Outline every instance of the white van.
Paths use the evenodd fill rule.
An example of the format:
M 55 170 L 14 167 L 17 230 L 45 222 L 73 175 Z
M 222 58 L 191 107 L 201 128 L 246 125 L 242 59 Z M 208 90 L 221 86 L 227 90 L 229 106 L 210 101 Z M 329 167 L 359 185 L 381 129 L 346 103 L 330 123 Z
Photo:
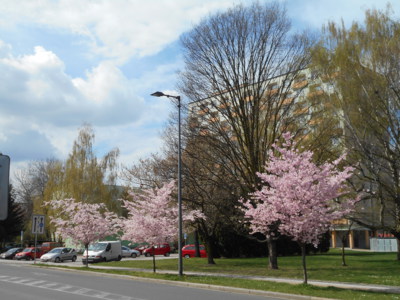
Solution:
M 100 241 L 89 246 L 88 256 L 85 250 L 83 254 L 82 259 L 82 263 L 86 265 L 86 258 L 89 263 L 96 262 L 103 262 L 115 260 L 117 261 L 121 260 L 122 256 L 122 250 L 120 241 Z

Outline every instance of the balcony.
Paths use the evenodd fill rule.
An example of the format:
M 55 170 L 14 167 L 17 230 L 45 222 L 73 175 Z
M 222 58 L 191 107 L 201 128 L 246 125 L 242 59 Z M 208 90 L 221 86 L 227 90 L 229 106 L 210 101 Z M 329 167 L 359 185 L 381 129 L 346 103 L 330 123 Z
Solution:
M 278 93 L 278 88 L 274 88 L 276 89 L 270 89 L 266 91 L 265 90 L 264 96 L 267 97 L 274 95 Z
M 316 97 L 320 96 L 324 94 L 324 91 L 322 90 L 318 90 L 308 93 L 307 97 L 308 96 L 310 98 Z
M 308 85 L 308 81 L 304 79 L 305 80 L 299 81 L 297 81 L 292 84 L 292 89 L 296 90 L 299 89 L 306 87 Z
M 307 106 L 306 108 L 300 108 L 294 111 L 294 115 L 301 115 L 308 114 L 309 110 Z
M 208 108 L 203 108 L 203 109 L 198 111 L 198 114 L 201 116 L 203 116 L 209 112 L 211 110 Z
M 205 129 L 201 129 L 199 133 L 201 136 L 207 136 L 209 133 L 209 131 Z
M 284 99 L 282 103 L 283 106 L 292 104 L 294 100 L 294 97 L 289 97 L 285 99 Z

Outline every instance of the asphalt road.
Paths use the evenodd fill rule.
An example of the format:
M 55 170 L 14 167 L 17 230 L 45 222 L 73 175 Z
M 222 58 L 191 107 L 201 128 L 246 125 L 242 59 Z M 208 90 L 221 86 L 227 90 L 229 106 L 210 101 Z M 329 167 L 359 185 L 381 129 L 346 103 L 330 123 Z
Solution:
M 214 299 L 223 300 L 251 300 L 266 299 L 273 300 L 279 298 L 267 298 L 263 296 L 257 296 L 240 294 L 187 287 L 166 284 L 147 281 L 139 281 L 131 279 L 119 278 L 108 276 L 67 271 L 39 268 L 34 268 L 24 263 L 0 263 L 0 300 L 80 300 L 93 299 L 116 300 L 170 300 L 175 299 L 208 300 Z

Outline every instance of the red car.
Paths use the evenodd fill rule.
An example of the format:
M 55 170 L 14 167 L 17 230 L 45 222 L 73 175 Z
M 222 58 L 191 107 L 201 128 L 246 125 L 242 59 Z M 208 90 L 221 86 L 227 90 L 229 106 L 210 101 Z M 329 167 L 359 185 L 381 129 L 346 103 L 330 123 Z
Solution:
M 23 259 L 28 260 L 33 260 L 35 256 L 37 259 L 41 259 L 40 258 L 44 253 L 41 248 L 29 247 L 27 248 L 26 248 L 21 252 L 17 253 L 14 258 L 15 259 L 19 260 Z
M 147 257 L 155 255 L 160 255 L 169 256 L 171 251 L 170 245 L 167 243 L 163 244 L 154 245 L 153 247 L 151 247 L 147 248 L 143 250 L 143 254 Z
M 190 244 L 185 246 L 182 248 L 182 256 L 186 258 L 195 257 L 195 246 L 194 244 Z M 200 251 L 200 257 L 204 258 L 208 256 L 207 255 L 204 245 L 199 245 Z
M 142 256 L 144 250 L 147 248 L 148 248 L 148 246 L 142 245 L 143 246 L 138 246 L 132 249 L 139 251 Z

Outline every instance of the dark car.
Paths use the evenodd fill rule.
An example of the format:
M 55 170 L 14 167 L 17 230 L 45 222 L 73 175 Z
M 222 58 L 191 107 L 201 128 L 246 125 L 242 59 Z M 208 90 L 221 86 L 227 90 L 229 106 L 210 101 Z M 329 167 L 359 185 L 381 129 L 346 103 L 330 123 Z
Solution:
M 186 258 L 195 257 L 195 246 L 194 244 L 190 244 L 185 246 L 182 248 L 182 256 Z M 199 256 L 203 258 L 208 256 L 207 255 L 204 245 L 199 245 L 200 254 L 201 255 Z
M 15 255 L 23 250 L 23 248 L 18 248 L 18 247 L 16 248 L 12 248 L 7 251 L 2 253 L 1 255 L 0 253 L 0 258 L 3 259 L 13 259 Z
M 0 252 L 2 253 L 6 252 L 11 249 L 14 248 L 18 248 L 19 246 L 15 244 L 11 244 L 7 245 L 5 247 L 1 248 Z

